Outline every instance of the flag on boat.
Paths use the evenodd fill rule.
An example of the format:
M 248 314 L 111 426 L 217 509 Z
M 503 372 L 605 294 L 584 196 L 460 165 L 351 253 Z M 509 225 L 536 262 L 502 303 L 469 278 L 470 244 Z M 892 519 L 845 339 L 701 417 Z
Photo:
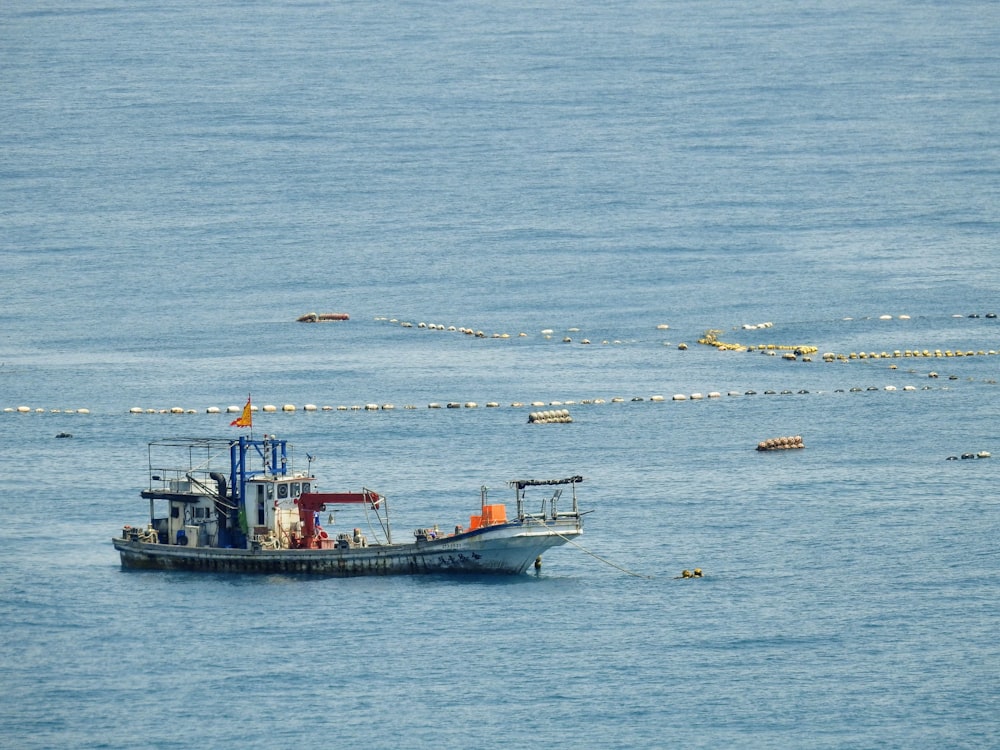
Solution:
M 248 399 L 239 417 L 230 423 L 230 426 L 243 427 L 252 427 L 252 420 L 251 399 L 248 394 Z

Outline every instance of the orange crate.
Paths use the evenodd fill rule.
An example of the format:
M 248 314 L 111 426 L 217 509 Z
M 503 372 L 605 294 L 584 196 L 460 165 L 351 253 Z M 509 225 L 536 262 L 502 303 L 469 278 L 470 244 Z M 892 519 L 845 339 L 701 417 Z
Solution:
M 483 521 L 484 525 L 488 525 L 506 523 L 506 509 L 504 504 L 483 505 Z

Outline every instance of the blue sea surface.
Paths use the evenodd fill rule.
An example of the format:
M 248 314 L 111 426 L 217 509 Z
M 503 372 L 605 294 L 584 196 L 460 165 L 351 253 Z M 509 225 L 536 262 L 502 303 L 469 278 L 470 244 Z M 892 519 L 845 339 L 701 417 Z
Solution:
M 1000 314 L 1000 16 L 991 2 L 576 2 L 156 2 L 9 0 L 0 9 L 0 515 L 0 746 L 16 748 L 364 747 L 381 748 L 1000 748 L 1000 513 L 998 509 Z M 236 437 L 227 409 L 250 396 L 258 407 L 253 430 L 288 438 L 328 491 L 370 488 L 387 496 L 397 541 L 419 526 L 463 524 L 487 486 L 491 502 L 512 502 L 508 480 L 583 475 L 584 536 L 546 554 L 540 571 L 514 577 L 307 578 L 123 571 L 109 540 L 126 524 L 144 524 L 147 442 L 169 436 Z M 801 434 L 806 449 L 758 453 L 759 440 Z M 572 424 L 529 425 L 530 411 L 568 408 Z M 349 321 L 304 325 L 295 319 L 308 312 L 349 312 Z M 708 331 L 734 351 L 699 344 Z M 704 579 L 677 578 L 698 566 Z

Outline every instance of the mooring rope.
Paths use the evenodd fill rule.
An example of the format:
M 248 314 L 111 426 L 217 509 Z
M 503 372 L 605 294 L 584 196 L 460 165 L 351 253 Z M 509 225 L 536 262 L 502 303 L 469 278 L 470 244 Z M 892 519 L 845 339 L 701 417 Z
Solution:
M 577 542 L 542 523 L 550 532 L 561 538 L 568 543 L 576 547 L 599 561 L 608 565 L 628 575 L 639 578 L 648 579 L 654 579 L 654 576 L 641 574 L 627 569 L 594 553 Z

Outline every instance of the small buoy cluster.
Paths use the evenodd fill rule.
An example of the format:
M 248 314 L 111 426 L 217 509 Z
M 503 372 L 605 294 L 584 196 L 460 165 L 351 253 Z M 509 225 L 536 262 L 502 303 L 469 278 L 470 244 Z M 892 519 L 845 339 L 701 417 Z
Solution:
M 818 347 L 810 345 L 792 345 L 770 344 L 763 344 L 761 345 L 755 345 L 747 346 L 745 350 L 750 352 L 759 351 L 765 353 L 769 353 L 773 356 L 774 353 L 780 351 L 794 354 L 800 356 L 812 354 L 818 352 Z
M 549 410 L 537 412 L 533 412 L 529 414 L 528 423 L 535 424 L 568 423 L 574 422 L 568 409 L 559 409 L 557 410 Z
M 770 438 L 766 440 L 759 442 L 756 447 L 756 451 L 769 451 L 793 449 L 801 449 L 805 447 L 802 436 L 781 436 L 783 437 Z
M 349 314 L 345 313 L 321 313 L 309 312 L 297 318 L 297 322 L 315 322 L 338 321 L 342 321 L 349 320 Z
M 711 346 L 721 351 L 760 351 L 773 355 L 779 351 L 787 352 L 796 356 L 803 356 L 818 352 L 818 347 L 810 345 L 794 345 L 772 344 L 747 345 L 722 341 L 717 337 L 723 332 L 718 329 L 708 329 L 697 342 L 701 344 Z M 755 328 L 770 327 L 774 324 L 762 324 L 753 327 Z
M 976 453 L 965 453 L 961 454 L 961 459 L 982 459 L 991 457 L 991 452 L 983 450 Z M 955 456 L 948 456 L 946 460 L 958 460 L 959 457 Z
M 694 568 L 693 570 L 685 569 L 682 571 L 680 576 L 674 577 L 679 579 L 702 578 L 703 576 L 703 571 L 699 568 Z
M 706 397 L 706 394 L 699 392 L 689 394 L 675 394 L 671 397 L 673 401 L 700 400 Z M 721 398 L 721 393 L 717 391 L 712 391 L 707 394 L 708 399 L 716 399 Z M 653 396 L 650 400 L 663 400 L 662 397 Z M 739 395 L 737 392 L 730 392 L 730 395 Z

